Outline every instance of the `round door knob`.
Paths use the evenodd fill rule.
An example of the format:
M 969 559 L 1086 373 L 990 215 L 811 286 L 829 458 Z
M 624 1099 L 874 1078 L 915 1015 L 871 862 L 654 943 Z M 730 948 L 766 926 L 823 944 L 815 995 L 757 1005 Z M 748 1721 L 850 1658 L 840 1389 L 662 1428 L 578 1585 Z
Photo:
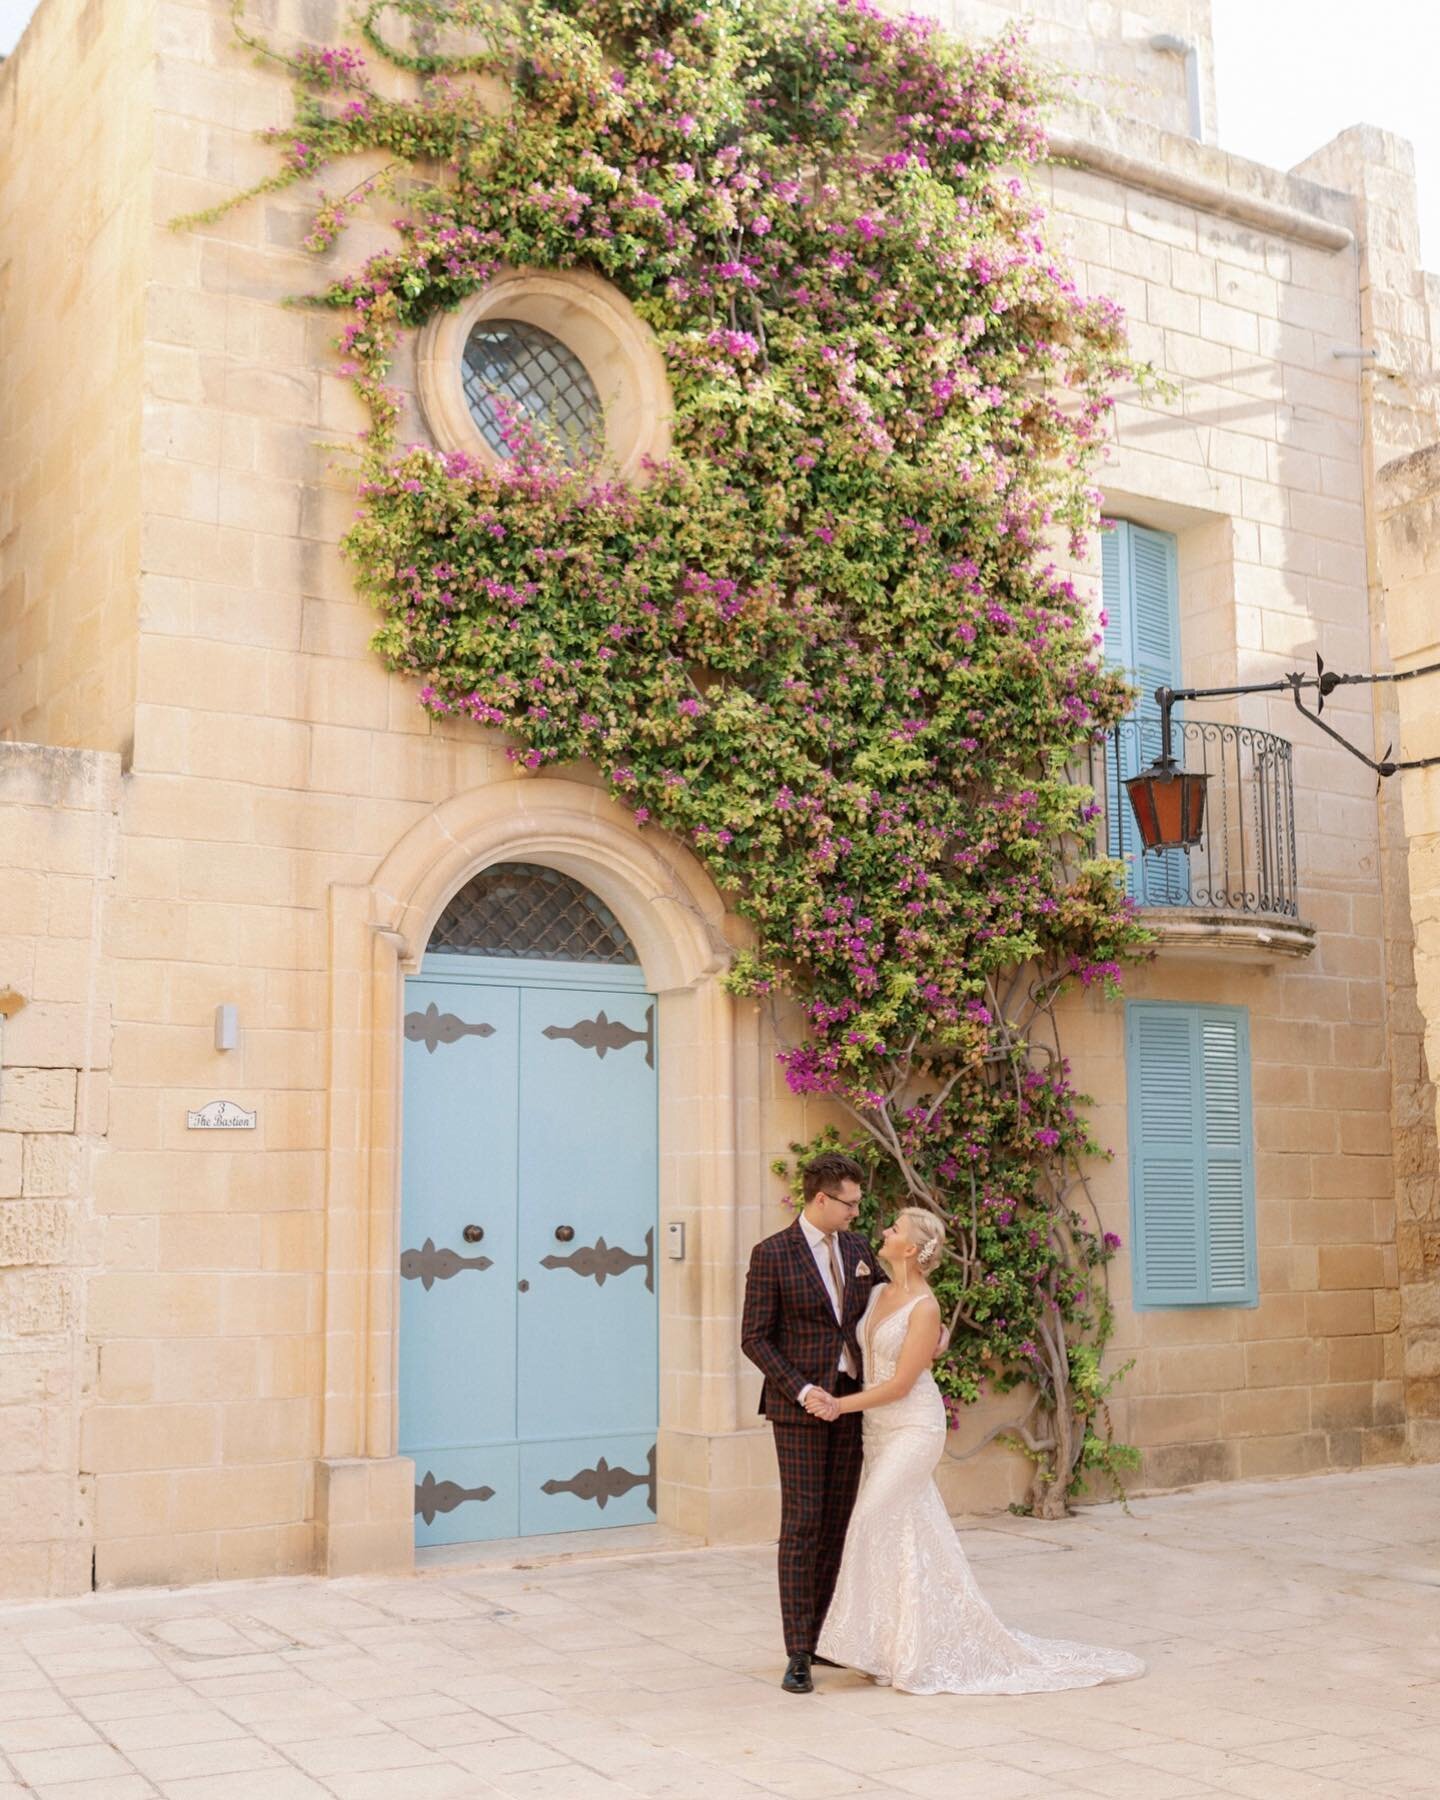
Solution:
M 530 1284 L 528 1279 L 521 1278 L 518 1283 L 518 1290 L 522 1293 L 529 1291 Z
M 484 1234 L 483 1226 L 475 1224 L 468 1224 L 463 1229 L 462 1236 L 465 1242 L 474 1244 L 483 1240 Z
M 575 1234 L 572 1225 L 562 1225 L 557 1227 L 554 1234 L 556 1239 L 561 1242 L 569 1242 L 573 1240 Z

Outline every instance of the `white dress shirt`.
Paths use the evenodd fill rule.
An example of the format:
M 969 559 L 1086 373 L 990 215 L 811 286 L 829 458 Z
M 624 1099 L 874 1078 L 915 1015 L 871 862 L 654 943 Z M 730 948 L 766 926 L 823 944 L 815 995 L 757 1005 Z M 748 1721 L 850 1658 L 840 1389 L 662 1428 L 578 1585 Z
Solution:
M 843 1320 L 844 1259 L 838 1241 L 836 1245 L 836 1260 L 840 1270 L 841 1292 L 837 1293 L 832 1275 L 826 1234 L 813 1225 L 802 1213 L 799 1220 L 801 1230 L 809 1246 L 825 1289 L 830 1298 L 837 1322 Z M 838 1371 L 854 1378 L 857 1372 L 848 1345 L 843 1345 Z M 806 1395 L 814 1384 L 807 1383 L 797 1397 L 802 1405 Z

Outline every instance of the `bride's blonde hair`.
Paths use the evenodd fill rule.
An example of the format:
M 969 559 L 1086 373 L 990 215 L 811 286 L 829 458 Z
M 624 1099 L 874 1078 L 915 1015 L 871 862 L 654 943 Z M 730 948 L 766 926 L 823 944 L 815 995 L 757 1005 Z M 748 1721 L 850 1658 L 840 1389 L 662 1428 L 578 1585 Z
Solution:
M 901 1210 L 896 1216 L 895 1223 L 917 1250 L 916 1263 L 917 1269 L 926 1280 L 930 1279 L 943 1261 L 946 1247 L 945 1227 L 940 1219 L 927 1208 L 913 1206 Z

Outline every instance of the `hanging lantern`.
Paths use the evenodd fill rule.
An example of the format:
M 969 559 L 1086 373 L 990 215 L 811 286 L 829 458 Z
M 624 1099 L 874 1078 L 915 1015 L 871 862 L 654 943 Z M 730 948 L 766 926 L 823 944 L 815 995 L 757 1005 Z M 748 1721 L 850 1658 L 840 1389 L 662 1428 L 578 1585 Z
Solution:
M 1207 775 L 1190 773 L 1159 760 L 1146 771 L 1124 782 L 1145 852 L 1192 848 L 1199 843 L 1203 833 Z

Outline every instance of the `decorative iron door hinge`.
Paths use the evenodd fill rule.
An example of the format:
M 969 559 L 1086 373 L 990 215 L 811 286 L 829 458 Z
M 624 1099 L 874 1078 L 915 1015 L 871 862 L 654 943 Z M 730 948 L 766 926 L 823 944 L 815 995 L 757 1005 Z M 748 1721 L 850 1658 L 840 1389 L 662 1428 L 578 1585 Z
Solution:
M 647 1505 L 653 1514 L 656 1510 L 656 1449 L 653 1444 L 648 1454 L 648 1471 L 642 1474 L 609 1465 L 602 1455 L 593 1468 L 585 1468 L 566 1480 L 551 1479 L 542 1484 L 542 1492 L 548 1495 L 568 1492 L 583 1500 L 593 1500 L 602 1512 L 610 1499 L 621 1497 L 638 1487 L 647 1487 Z
M 642 1267 L 646 1270 L 645 1286 L 648 1292 L 654 1293 L 654 1228 L 646 1232 L 646 1249 L 644 1254 L 631 1253 L 618 1246 L 608 1246 L 602 1234 L 593 1245 L 583 1247 L 566 1256 L 551 1254 L 541 1259 L 541 1266 L 547 1269 L 568 1268 L 583 1278 L 593 1278 L 601 1288 L 608 1277 L 618 1276 L 634 1267 Z
M 419 1279 L 427 1293 L 437 1280 L 448 1280 L 463 1270 L 485 1271 L 493 1266 L 492 1260 L 484 1255 L 465 1257 L 450 1249 L 437 1249 L 432 1239 L 427 1238 L 420 1249 L 403 1250 L 400 1260 L 400 1273 L 403 1279 Z
M 551 1040 L 569 1039 L 585 1050 L 593 1050 L 602 1062 L 609 1051 L 619 1051 L 634 1043 L 645 1044 L 647 1066 L 654 1068 L 654 1005 L 646 1009 L 646 1026 L 643 1031 L 632 1028 L 618 1020 L 611 1020 L 602 1008 L 593 1019 L 584 1019 L 569 1027 L 554 1025 L 543 1028 L 543 1035 Z
M 448 1480 L 437 1482 L 433 1472 L 427 1470 L 421 1483 L 416 1484 L 414 1491 L 414 1512 L 422 1518 L 427 1526 L 432 1524 L 437 1514 L 451 1512 L 464 1503 L 470 1501 L 484 1502 L 493 1497 L 495 1491 L 487 1485 L 467 1488 Z
M 407 1040 L 421 1042 L 432 1056 L 440 1043 L 452 1044 L 467 1036 L 486 1038 L 495 1034 L 496 1027 L 486 1022 L 469 1023 L 450 1012 L 441 1013 L 433 1000 L 423 1013 L 413 1012 L 405 1015 L 404 1030 Z

